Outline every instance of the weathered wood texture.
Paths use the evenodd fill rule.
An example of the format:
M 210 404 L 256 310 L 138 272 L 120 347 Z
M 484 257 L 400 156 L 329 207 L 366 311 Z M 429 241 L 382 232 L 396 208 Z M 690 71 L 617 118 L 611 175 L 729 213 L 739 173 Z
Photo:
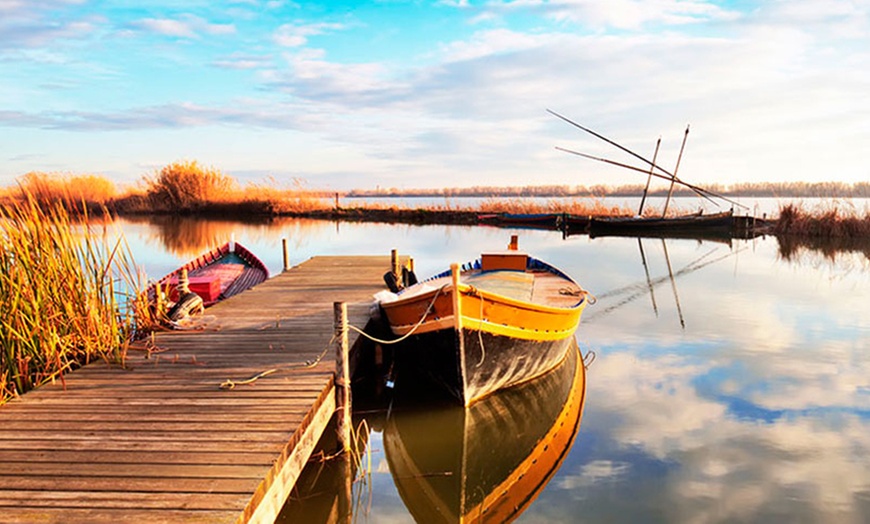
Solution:
M 368 318 L 372 294 L 384 288 L 382 274 L 390 268 L 390 256 L 376 257 L 316 257 L 206 311 L 204 330 L 163 332 L 154 339 L 160 353 L 130 352 L 125 370 L 98 361 L 66 376 L 65 383 L 43 387 L 0 407 L 0 522 L 26 522 L 90 523 L 105 522 L 268 522 L 274 519 L 334 410 L 333 302 L 347 301 L 349 324 L 362 327 Z M 218 386 L 228 379 L 237 382 L 271 369 L 279 369 L 250 384 L 222 390 Z M 303 365 L 323 354 L 323 359 L 311 368 Z

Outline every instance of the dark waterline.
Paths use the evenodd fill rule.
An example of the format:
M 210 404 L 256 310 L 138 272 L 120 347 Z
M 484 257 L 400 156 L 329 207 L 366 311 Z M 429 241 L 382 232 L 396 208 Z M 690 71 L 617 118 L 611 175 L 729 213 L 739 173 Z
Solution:
M 172 227 L 123 221 L 121 226 L 137 259 L 152 277 L 164 274 L 201 251 L 202 242 L 218 244 L 231 236 L 259 255 L 274 273 L 282 268 L 281 237 L 289 238 L 292 264 L 320 254 L 388 254 L 391 247 L 414 257 L 421 277 L 437 272 L 453 261 L 473 260 L 482 249 L 503 249 L 511 233 L 520 234 L 520 247 L 568 272 L 600 299 L 585 313 L 576 337 L 583 354 L 593 351 L 597 357 L 588 372 L 585 411 L 577 438 L 558 471 L 517 521 L 526 522 L 611 522 L 740 521 L 862 522 L 870 519 L 870 319 L 865 311 L 870 301 L 870 260 L 860 251 L 830 255 L 802 249 L 786 261 L 773 237 L 727 244 L 681 240 L 570 237 L 564 240 L 556 233 L 475 227 L 417 226 L 290 221 L 254 226 L 210 221 Z M 368 447 L 372 463 L 365 482 L 354 483 L 358 522 L 409 521 L 413 519 L 391 474 L 385 448 L 384 426 L 373 422 Z

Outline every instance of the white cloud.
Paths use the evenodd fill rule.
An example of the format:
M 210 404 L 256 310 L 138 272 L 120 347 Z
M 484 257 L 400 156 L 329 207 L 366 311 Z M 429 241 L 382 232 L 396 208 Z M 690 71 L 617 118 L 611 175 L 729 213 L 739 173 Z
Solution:
M 332 23 L 323 23 L 305 24 L 296 23 L 292 24 L 285 24 L 279 27 L 275 32 L 273 36 L 274 42 L 283 47 L 301 47 L 307 43 L 309 37 L 320 35 L 330 32 L 341 30 L 345 28 L 344 24 Z
M 230 55 L 214 61 L 213 65 L 220 68 L 242 70 L 261 70 L 273 66 L 273 57 L 270 55 L 259 55 L 240 53 L 234 53 Z
M 163 19 L 147 18 L 139 21 L 134 25 L 146 31 L 157 33 L 166 36 L 170 36 L 188 38 L 192 38 L 197 35 L 189 23 L 171 19 Z
M 219 24 L 211 23 L 199 17 L 187 14 L 176 18 L 146 18 L 135 21 L 130 25 L 144 31 L 175 38 L 199 38 L 201 33 L 213 35 L 222 35 L 233 34 L 237 31 L 233 24 Z
M 36 114 L 17 111 L 0 111 L 0 125 L 14 127 L 79 131 L 112 131 L 198 127 L 220 125 L 281 129 L 305 128 L 304 119 L 298 115 L 298 108 L 283 107 L 250 100 L 240 100 L 225 107 L 212 107 L 186 102 L 133 108 L 127 111 L 113 112 L 59 111 L 48 111 Z
M 31 13 L 68 6 L 84 4 L 88 0 L 45 0 L 38 2 L 33 2 L 29 0 L 0 0 L 0 11 L 7 14 L 24 15 Z
M 697 0 L 613 0 L 606 2 L 591 0 L 562 0 L 556 1 L 534 0 L 516 0 L 501 2 L 490 2 L 486 8 L 492 12 L 504 15 L 519 11 L 538 13 L 560 22 L 574 23 L 597 29 L 615 28 L 636 30 L 650 24 L 683 25 L 713 21 L 732 20 L 738 17 L 737 13 L 724 9 L 712 2 Z

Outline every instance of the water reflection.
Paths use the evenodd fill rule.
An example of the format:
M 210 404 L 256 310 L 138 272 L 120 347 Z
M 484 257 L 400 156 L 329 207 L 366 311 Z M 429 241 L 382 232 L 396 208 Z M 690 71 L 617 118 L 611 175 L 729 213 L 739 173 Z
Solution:
M 870 270 L 866 251 L 841 251 L 830 259 L 821 251 L 799 248 L 797 256 L 786 260 L 775 237 L 733 241 L 733 246 L 690 240 L 665 240 L 669 260 L 665 260 L 661 239 L 643 239 L 643 259 L 636 238 L 561 237 L 558 233 L 474 227 L 392 225 L 356 223 L 306 222 L 289 220 L 280 224 L 238 225 L 230 231 L 278 273 L 281 268 L 281 237 L 289 237 L 293 264 L 317 254 L 388 254 L 390 247 L 415 257 L 420 277 L 440 271 L 447 262 L 467 260 L 469 249 L 502 248 L 509 233 L 520 233 L 520 246 L 584 282 L 602 300 L 588 310 L 576 335 L 582 349 L 595 349 L 580 433 L 556 473 L 516 521 L 525 522 L 609 522 L 865 522 L 870 521 Z M 372 464 L 353 483 L 356 522 L 408 522 L 413 519 L 395 480 L 388 460 L 385 411 L 363 414 L 373 428 L 367 445 Z M 124 228 L 138 261 L 154 268 L 149 274 L 160 277 L 191 257 L 169 260 L 156 239 L 155 226 L 128 223 Z M 346 482 L 337 478 L 315 490 L 331 508 Z M 671 273 L 678 289 L 679 309 L 671 289 Z M 299 518 L 293 522 L 321 522 L 323 517 Z M 439 483 L 456 482 L 452 477 L 435 477 Z M 514 439 L 506 430 L 495 441 Z M 316 495 L 299 493 L 307 501 Z M 328 467 L 318 473 L 324 481 Z
M 239 220 L 220 220 L 208 218 L 181 216 L 156 216 L 144 218 L 125 218 L 124 222 L 148 226 L 151 239 L 159 244 L 160 248 L 179 257 L 186 258 L 194 257 L 217 246 L 222 245 L 241 233 L 249 234 L 253 232 L 262 235 L 272 236 L 284 234 L 292 238 L 305 237 L 309 238 L 315 236 L 325 228 L 333 227 L 331 222 L 311 219 L 297 219 L 287 218 Z
M 643 267 L 645 280 L 632 282 L 615 289 L 605 291 L 595 296 L 601 302 L 596 310 L 586 315 L 587 319 L 609 314 L 622 307 L 648 294 L 653 312 L 658 318 L 659 310 L 655 293 L 656 288 L 669 282 L 671 292 L 681 327 L 685 329 L 685 321 L 680 300 L 677 279 L 700 270 L 709 265 L 717 263 L 737 254 L 741 249 L 735 247 L 721 253 L 718 247 L 706 250 L 702 254 L 683 265 L 675 271 L 672 265 L 667 243 L 664 239 L 659 239 L 661 243 L 661 258 L 664 262 L 667 271 L 663 274 L 653 277 L 650 272 L 647 255 L 642 238 L 636 238 L 639 254 L 639 259 Z M 697 245 L 701 246 L 703 242 L 699 240 Z
M 522 385 L 504 390 L 481 400 L 467 409 L 448 404 L 436 407 L 421 407 L 414 397 L 400 390 L 388 417 L 384 437 L 385 453 L 394 482 L 406 506 L 417 522 L 511 522 L 532 503 L 559 468 L 572 445 L 579 429 L 585 397 L 585 371 L 576 345 L 561 366 L 544 376 Z
M 834 261 L 841 255 L 845 253 L 856 253 L 863 254 L 867 261 L 870 261 L 870 238 L 848 238 L 825 236 L 821 237 L 800 238 L 790 237 L 777 237 L 781 257 L 788 261 L 799 261 L 806 256 L 810 256 L 815 253 L 830 261 Z

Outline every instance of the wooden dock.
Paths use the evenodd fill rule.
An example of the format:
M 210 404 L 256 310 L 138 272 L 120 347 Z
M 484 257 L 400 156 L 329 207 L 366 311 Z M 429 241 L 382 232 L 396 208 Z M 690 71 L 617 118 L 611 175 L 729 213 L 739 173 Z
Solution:
M 205 311 L 205 330 L 164 332 L 155 337 L 159 352 L 131 351 L 125 369 L 98 361 L 65 376 L 65 384 L 46 385 L 0 407 L 0 522 L 94 523 L 101 522 L 273 522 L 335 409 L 335 348 L 329 347 L 334 333 L 333 302 L 347 301 L 349 324 L 362 327 L 368 319 L 372 294 L 385 288 L 381 275 L 390 268 L 390 257 L 316 257 Z M 219 385 L 228 380 L 237 382 L 274 368 L 278 370 L 250 384 L 222 390 Z M 324 354 L 323 360 L 310 368 L 303 364 Z M 351 345 L 358 336 L 351 330 Z

